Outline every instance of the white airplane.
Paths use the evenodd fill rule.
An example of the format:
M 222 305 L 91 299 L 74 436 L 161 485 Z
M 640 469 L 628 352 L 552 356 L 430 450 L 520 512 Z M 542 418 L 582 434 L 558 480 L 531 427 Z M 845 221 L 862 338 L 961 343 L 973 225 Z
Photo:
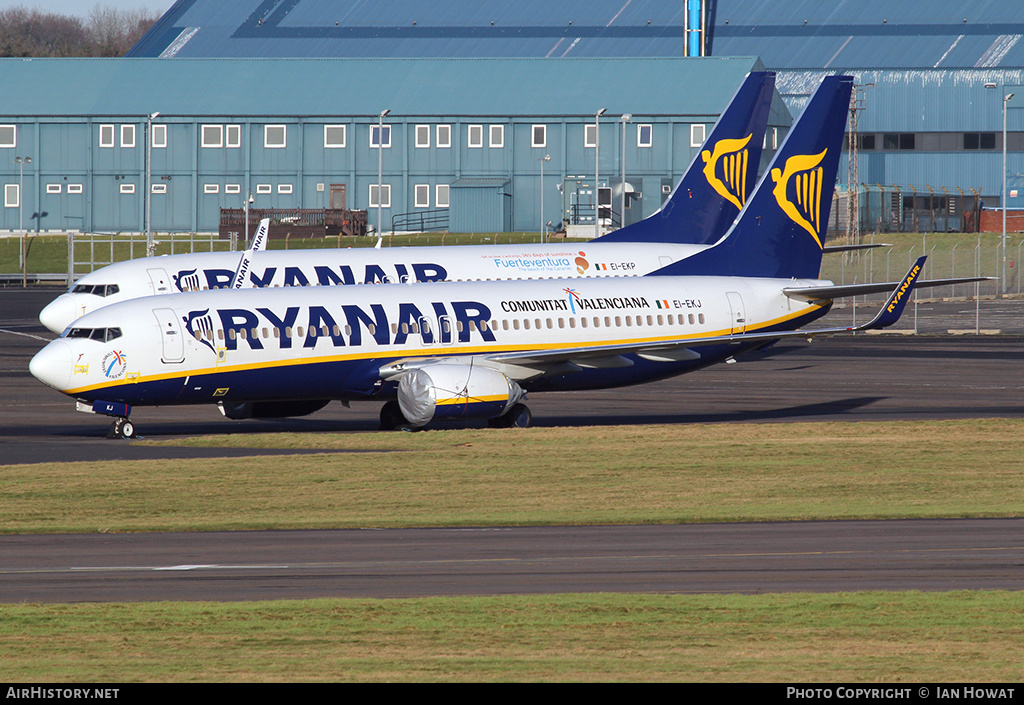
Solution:
M 852 87 L 851 77 L 827 77 L 811 99 L 730 231 L 713 247 L 640 278 L 443 283 L 380 286 L 217 290 L 140 298 L 111 305 L 84 316 L 32 359 L 29 370 L 42 382 L 78 400 L 79 409 L 114 416 L 110 437 L 132 437 L 131 406 L 216 403 L 228 418 L 299 416 L 310 413 L 332 401 L 382 400 L 381 427 L 421 428 L 436 419 L 479 417 L 498 427 L 529 425 L 530 411 L 522 402 L 526 392 L 617 387 L 683 374 L 790 337 L 840 333 L 889 326 L 898 319 L 922 270 L 922 257 L 895 287 L 879 314 L 864 326 L 799 330 L 828 312 L 836 291 L 851 291 L 817 279 Z M 893 285 L 864 285 L 857 294 Z
M 221 288 L 262 287 L 379 283 L 634 276 L 645 274 L 704 249 L 726 232 L 755 185 L 774 88 L 774 72 L 752 72 L 747 76 L 711 132 L 705 144 L 660 210 L 649 218 L 583 245 L 562 243 L 471 246 L 281 250 L 249 249 L 241 258 L 237 252 L 199 253 L 142 258 L 109 265 L 82 277 L 72 287 L 42 310 L 39 321 L 57 334 L 82 315 L 113 303 L 142 296 Z

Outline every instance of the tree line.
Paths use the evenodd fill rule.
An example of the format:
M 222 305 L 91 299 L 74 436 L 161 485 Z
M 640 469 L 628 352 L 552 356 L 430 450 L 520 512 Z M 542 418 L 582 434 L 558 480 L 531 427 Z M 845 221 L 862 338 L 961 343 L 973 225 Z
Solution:
M 160 19 L 161 13 L 140 9 L 118 9 L 98 4 L 93 7 L 86 18 L 40 11 L 19 6 L 0 11 L 0 57 L 121 57 Z

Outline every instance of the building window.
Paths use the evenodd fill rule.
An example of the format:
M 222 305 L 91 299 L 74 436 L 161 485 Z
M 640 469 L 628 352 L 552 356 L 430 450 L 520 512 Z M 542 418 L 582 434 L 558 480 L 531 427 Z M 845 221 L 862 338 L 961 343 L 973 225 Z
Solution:
M 883 149 L 888 150 L 915 150 L 915 133 L 887 133 L 883 135 Z
M 121 147 L 126 148 L 135 148 L 135 125 L 125 124 L 127 125 L 121 125 Z
M 483 125 L 468 125 L 468 133 L 467 146 L 470 148 L 483 148 Z
M 0 148 L 12 148 L 16 147 L 16 133 L 17 135 L 16 125 L 0 125 Z
M 62 191 L 62 184 L 59 183 L 55 184 L 46 184 L 46 194 L 60 194 Z
M 119 190 L 121 194 L 135 194 L 135 184 L 126 183 L 122 183 Z
M 639 124 L 637 127 L 637 146 L 646 148 L 648 147 L 652 147 L 653 141 L 653 127 L 649 124 Z
M 489 148 L 504 148 L 504 125 L 491 125 L 489 128 Z
M 241 125 L 226 125 L 226 148 L 240 148 L 241 144 Z
M 378 207 L 391 208 L 391 186 L 387 184 L 378 186 L 378 184 L 371 184 L 369 187 L 369 208 Z M 377 197 L 380 193 L 380 199 Z
M 430 125 L 416 125 L 415 130 L 415 148 L 430 148 Z
M 861 134 L 857 136 L 858 146 L 859 149 L 864 150 L 871 151 L 876 149 L 876 136 L 873 134 Z
M 223 145 L 223 127 L 220 125 L 201 125 L 201 144 L 202 148 L 221 148 Z
M 272 186 L 269 184 L 257 184 L 256 189 L 256 193 L 259 195 L 272 194 Z
M 963 149 L 968 150 L 994 150 L 996 147 L 996 137 L 995 133 L 964 133 L 963 138 Z
M 81 194 L 85 191 L 82 184 L 68 184 L 67 189 L 67 194 Z
M 293 193 L 293 184 L 278 184 L 278 194 L 289 195 Z
M 286 148 L 286 125 L 264 125 L 264 147 L 270 149 Z
M 376 125 L 372 125 L 370 131 L 370 147 L 375 149 L 379 147 L 382 148 L 391 148 L 391 126 L 387 125 L 382 126 Z
M 151 193 L 156 194 L 166 194 L 167 190 L 167 185 L 162 183 L 158 184 L 152 184 L 151 189 Z
M 162 124 L 159 125 L 152 125 L 151 138 L 151 146 L 154 148 L 167 148 L 167 126 Z
M 690 126 L 690 147 L 698 147 L 702 146 L 705 140 L 705 124 L 694 124 Z
M 324 148 L 344 148 L 346 145 L 346 125 L 324 125 Z
M 16 208 L 20 206 L 20 188 L 19 184 L 6 184 L 4 190 L 4 206 L 7 208 Z
M 443 185 L 436 185 L 435 190 L 435 204 L 437 208 L 449 208 L 449 186 L 445 184 Z
M 215 194 L 219 193 L 219 184 L 204 184 L 204 194 Z
M 584 148 L 593 148 L 597 146 L 597 125 L 591 124 L 584 124 Z
M 547 147 L 546 134 L 546 125 L 533 125 L 531 129 L 531 147 L 537 148 L 538 147 Z
M 420 184 L 414 186 L 414 202 L 416 208 L 428 208 L 430 205 L 430 185 Z
M 226 184 L 224 190 L 225 194 L 240 194 L 241 189 L 239 184 Z
M 436 126 L 436 147 L 441 148 L 451 148 L 451 125 L 444 124 Z
M 115 125 L 110 124 L 99 125 L 99 146 L 102 148 L 113 148 L 115 145 Z

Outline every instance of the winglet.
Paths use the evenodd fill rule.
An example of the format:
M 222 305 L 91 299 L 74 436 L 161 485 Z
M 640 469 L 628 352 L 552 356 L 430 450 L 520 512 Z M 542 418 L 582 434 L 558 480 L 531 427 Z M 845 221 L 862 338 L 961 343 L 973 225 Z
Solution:
M 250 288 L 252 283 L 246 279 L 250 269 L 252 254 L 257 251 L 265 250 L 268 236 L 270 218 L 266 218 L 261 220 L 249 248 L 243 252 L 231 284 L 231 289 Z
M 874 319 L 868 323 L 858 327 L 856 330 L 865 330 L 878 329 L 890 326 L 899 320 L 914 288 L 923 270 L 926 256 L 921 256 L 909 270 L 890 296 Z

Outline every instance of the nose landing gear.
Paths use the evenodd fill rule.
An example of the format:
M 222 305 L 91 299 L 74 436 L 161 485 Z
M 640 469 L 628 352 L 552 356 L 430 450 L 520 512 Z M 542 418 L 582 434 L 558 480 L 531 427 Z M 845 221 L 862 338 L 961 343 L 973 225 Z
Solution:
M 127 417 L 119 417 L 111 425 L 107 434 L 107 438 L 114 439 L 126 439 L 136 437 L 133 423 Z

